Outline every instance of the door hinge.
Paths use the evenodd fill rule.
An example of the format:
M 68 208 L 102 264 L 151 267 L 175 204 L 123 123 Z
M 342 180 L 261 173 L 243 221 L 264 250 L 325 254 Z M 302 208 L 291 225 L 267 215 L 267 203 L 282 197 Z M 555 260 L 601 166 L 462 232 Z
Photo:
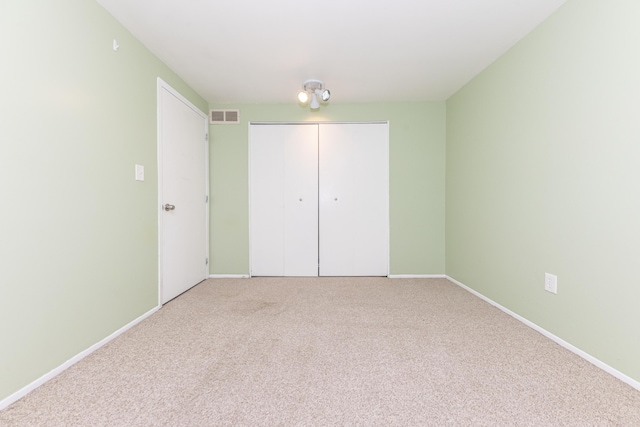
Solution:
M 205 141 L 207 141 L 208 143 L 209 139 L 209 135 L 207 132 L 205 135 Z
M 209 197 L 207 194 L 205 197 L 205 203 L 208 203 L 209 201 Z
M 208 261 L 209 261 L 207 257 L 205 260 L 205 264 L 208 265 Z

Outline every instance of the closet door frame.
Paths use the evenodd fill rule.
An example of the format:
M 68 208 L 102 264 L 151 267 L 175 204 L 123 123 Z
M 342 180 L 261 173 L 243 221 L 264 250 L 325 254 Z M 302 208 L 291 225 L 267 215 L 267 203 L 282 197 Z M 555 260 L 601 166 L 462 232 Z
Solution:
M 261 125 L 317 125 L 318 132 L 322 130 L 322 125 L 329 124 L 351 124 L 355 125 L 360 124 L 381 124 L 387 126 L 386 145 L 386 168 L 385 172 L 386 176 L 385 212 L 386 220 L 384 232 L 386 236 L 386 272 L 381 277 L 388 277 L 391 270 L 390 259 L 390 197 L 389 193 L 390 189 L 389 174 L 389 148 L 390 144 L 389 131 L 389 121 L 383 121 L 340 122 L 267 122 L 257 121 L 248 123 L 249 130 L 248 147 L 248 173 L 249 177 L 248 181 L 249 189 L 248 195 L 249 203 L 249 277 L 254 276 L 253 271 L 253 265 L 254 263 L 252 245 L 253 229 L 251 216 L 252 212 L 251 200 L 252 198 L 252 179 L 251 174 L 252 170 L 251 161 L 251 142 L 252 126 Z M 320 238 L 318 235 L 318 259 L 320 255 Z M 320 137 L 318 133 L 318 144 L 320 143 Z M 320 214 L 320 210 L 318 205 L 318 217 Z M 318 276 L 320 272 L 320 268 L 318 268 Z M 323 261 L 319 259 L 320 264 Z M 259 274 L 254 275 L 259 277 Z M 318 193 L 318 200 L 320 196 Z

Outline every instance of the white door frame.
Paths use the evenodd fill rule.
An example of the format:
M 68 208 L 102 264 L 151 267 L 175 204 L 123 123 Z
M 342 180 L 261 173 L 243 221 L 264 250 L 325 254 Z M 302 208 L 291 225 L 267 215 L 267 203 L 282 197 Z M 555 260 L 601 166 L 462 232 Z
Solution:
M 158 199 L 157 203 L 158 215 L 158 306 L 162 306 L 163 274 L 163 213 L 162 209 L 163 197 L 162 140 L 162 107 L 161 102 L 162 96 L 162 90 L 166 90 L 188 106 L 203 118 L 205 128 L 204 132 L 207 142 L 205 145 L 205 190 L 207 195 L 208 201 L 205 205 L 205 231 L 208 242 L 209 238 L 209 146 L 208 142 L 209 138 L 208 120 L 208 115 L 204 113 L 197 107 L 158 76 L 157 81 L 157 147 L 158 181 Z M 210 256 L 210 245 L 206 244 L 206 256 L 208 261 Z

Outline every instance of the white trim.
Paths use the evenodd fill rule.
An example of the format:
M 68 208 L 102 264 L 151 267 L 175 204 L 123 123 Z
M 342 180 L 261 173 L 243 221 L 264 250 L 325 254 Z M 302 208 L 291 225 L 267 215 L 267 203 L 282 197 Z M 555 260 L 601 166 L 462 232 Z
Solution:
M 391 270 L 391 251 L 390 246 L 391 240 L 390 227 L 390 189 L 391 185 L 390 174 L 390 143 L 391 145 L 390 136 L 390 125 L 389 121 L 379 123 L 385 125 L 386 133 L 386 195 L 385 193 L 386 199 L 385 203 L 386 211 L 386 243 L 387 261 L 386 276 L 389 277 Z
M 249 126 L 254 125 L 304 125 L 308 124 L 310 125 L 333 124 L 389 124 L 389 120 L 385 120 L 381 121 L 297 121 L 285 121 L 281 122 L 273 121 L 275 122 L 252 121 L 248 122 Z
M 252 179 L 251 178 L 251 154 L 252 128 L 252 124 L 250 121 L 247 126 L 247 133 L 248 137 L 247 144 L 247 174 L 248 184 L 247 188 L 248 190 L 247 195 L 248 199 L 247 202 L 248 212 L 247 210 L 248 218 L 248 234 L 249 240 L 248 244 L 249 254 L 249 273 L 247 277 L 250 278 L 251 276 L 253 263 L 252 256 L 252 229 L 251 200 L 252 189 L 251 186 Z
M 211 274 L 210 273 L 209 278 L 232 278 L 239 279 L 250 278 L 250 275 L 246 274 Z
M 157 169 L 157 220 L 158 227 L 157 231 L 158 257 L 158 290 L 157 294 L 158 300 L 158 306 L 162 306 L 162 294 L 163 284 L 162 263 L 163 251 L 162 246 L 163 242 L 162 233 L 163 228 L 162 202 L 163 198 L 162 159 L 161 147 L 162 135 L 162 102 L 161 104 L 163 87 L 167 84 L 159 77 L 157 78 L 156 121 L 156 147 Z
M 504 307 L 492 300 L 449 276 L 446 276 L 447 279 L 476 296 L 516 319 L 575 354 L 634 388 L 640 391 L 640 382 L 632 378 L 610 366 L 582 350 L 565 341 L 557 336 L 528 320 Z
M 394 279 L 416 278 L 425 278 L 429 279 L 442 278 L 447 278 L 447 276 L 443 274 L 391 274 L 387 277 Z
M 157 311 L 161 306 L 157 306 L 114 332 L 100 341 L 79 353 L 59 366 L 4 399 L 0 401 L 0 410 L 4 409 L 48 381 L 52 379 L 70 367 L 120 335 Z
M 208 115 L 202 111 L 161 78 L 157 76 L 157 110 L 156 114 L 157 122 L 157 138 L 156 149 L 157 153 L 158 193 L 157 207 L 158 211 L 158 304 L 160 307 L 163 303 L 162 293 L 163 287 L 162 279 L 163 279 L 162 269 L 163 265 L 163 213 L 162 209 L 163 197 L 163 190 L 162 135 L 162 91 L 164 90 L 178 99 L 191 109 L 203 119 L 204 126 L 205 150 L 205 190 L 208 201 L 205 205 L 205 235 L 209 236 L 209 208 L 210 204 L 209 179 L 209 138 L 206 137 L 209 133 Z M 206 258 L 210 261 L 205 268 L 208 273 L 211 264 L 210 253 L 210 247 L 207 243 L 206 251 Z

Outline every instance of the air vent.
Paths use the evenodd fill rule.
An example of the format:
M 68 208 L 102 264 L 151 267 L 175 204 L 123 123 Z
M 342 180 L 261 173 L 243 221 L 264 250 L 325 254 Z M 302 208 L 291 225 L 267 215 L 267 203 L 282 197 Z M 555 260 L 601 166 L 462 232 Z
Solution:
M 209 116 L 209 120 L 210 124 L 240 124 L 239 114 L 240 116 L 239 110 L 210 110 Z

